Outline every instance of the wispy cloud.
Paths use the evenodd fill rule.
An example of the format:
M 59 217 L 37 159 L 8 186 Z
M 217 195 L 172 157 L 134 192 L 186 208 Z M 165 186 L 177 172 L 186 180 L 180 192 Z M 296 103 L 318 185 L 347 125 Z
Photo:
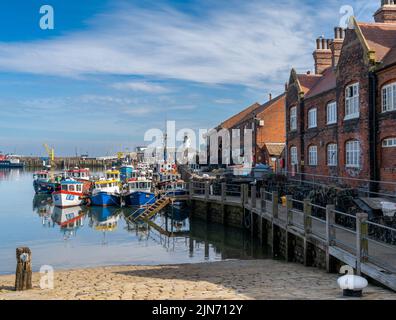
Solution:
M 223 98 L 221 99 L 217 99 L 213 101 L 217 104 L 233 104 L 237 102 L 233 99 Z
M 140 92 L 158 94 L 166 93 L 170 91 L 169 89 L 157 84 L 154 84 L 146 82 L 118 82 L 111 85 L 111 87 L 119 90 L 127 90 L 136 92 Z
M 198 16 L 187 14 L 165 5 L 147 9 L 134 5 L 126 5 L 112 13 L 97 17 L 96 22 L 87 30 L 49 40 L 18 43 L 0 43 L 0 70 L 39 74 L 78 77 L 89 74 L 138 75 L 185 80 L 209 84 L 239 84 L 251 86 L 259 86 L 270 78 L 274 80 L 284 80 L 284 75 L 292 64 L 306 68 L 312 64 L 310 57 L 311 46 L 307 45 L 312 42 L 314 26 L 314 13 L 310 5 L 289 0 L 272 3 L 262 0 L 253 0 L 248 2 L 231 1 L 220 10 L 204 11 Z M 119 83 L 119 88 L 151 92 L 163 89 L 149 83 Z

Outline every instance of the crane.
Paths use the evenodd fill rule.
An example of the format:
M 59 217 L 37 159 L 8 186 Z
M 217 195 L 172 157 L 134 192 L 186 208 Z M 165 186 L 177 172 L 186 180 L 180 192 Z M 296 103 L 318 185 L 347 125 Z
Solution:
M 53 171 L 55 167 L 55 153 L 54 148 L 49 147 L 48 144 L 44 143 L 43 145 L 47 152 L 49 161 L 50 169 L 51 174 L 50 175 L 52 179 L 53 177 Z

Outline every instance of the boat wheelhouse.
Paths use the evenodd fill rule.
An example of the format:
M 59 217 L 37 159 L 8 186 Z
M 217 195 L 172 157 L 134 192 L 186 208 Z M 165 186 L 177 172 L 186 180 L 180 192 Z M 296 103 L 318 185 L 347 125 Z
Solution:
M 81 180 L 87 181 L 90 180 L 90 170 L 87 168 L 82 169 L 78 168 L 73 168 L 75 169 L 68 170 L 66 171 L 67 177 L 78 181 Z
M 52 193 L 52 198 L 55 206 L 57 207 L 64 208 L 78 206 L 82 205 L 84 203 L 85 199 L 83 191 L 83 183 L 78 181 L 72 180 L 65 180 L 60 183 L 61 189 Z
M 99 180 L 94 182 L 94 186 L 90 198 L 91 205 L 98 206 L 120 206 L 121 204 L 120 185 L 120 181 L 114 179 L 112 180 Z
M 42 171 L 35 172 L 33 175 L 33 186 L 36 194 L 51 194 L 56 191 L 59 191 L 60 187 L 59 181 L 60 181 L 60 177 L 55 180 L 59 180 L 58 181 L 51 181 L 51 177 L 49 172 L 45 170 L 40 170 Z
M 105 173 L 106 180 L 113 180 L 120 181 L 120 171 L 118 170 L 113 169 L 111 170 L 107 170 Z
M 130 206 L 142 206 L 149 205 L 155 203 L 156 199 L 155 193 L 152 190 L 152 181 L 145 179 L 139 179 L 135 181 L 128 181 L 126 188 L 126 192 L 124 194 L 125 205 Z
M 122 181 L 126 181 L 131 178 L 134 171 L 135 171 L 133 166 L 131 165 L 127 165 L 125 164 L 120 167 L 120 176 Z
M 164 186 L 163 191 L 166 196 L 173 197 L 182 196 L 188 194 L 188 191 L 186 183 L 182 180 L 177 180 L 179 181 L 169 182 L 165 183 Z

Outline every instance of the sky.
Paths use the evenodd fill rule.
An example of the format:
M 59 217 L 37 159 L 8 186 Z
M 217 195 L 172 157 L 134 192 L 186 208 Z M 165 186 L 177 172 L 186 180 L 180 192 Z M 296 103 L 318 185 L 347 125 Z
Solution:
M 119 151 L 133 150 L 136 146 L 150 144 L 144 141 L 144 132 L 154 128 L 164 129 L 166 120 L 176 121 L 177 128 L 210 129 L 254 102 L 265 103 L 270 93 L 274 96 L 282 93 L 292 67 L 301 73 L 313 69 L 312 53 L 315 48 L 315 39 L 320 36 L 333 37 L 333 30 L 345 14 L 339 13 L 342 6 L 349 5 L 359 21 L 372 21 L 372 14 L 379 8 L 380 0 L 279 1 L 261 0 L 68 0 L 2 0 L 0 14 L 0 152 L 28 155 L 44 155 L 43 142 L 55 147 L 56 156 L 88 153 L 92 156 L 109 155 Z M 54 11 L 54 30 L 41 30 L 39 22 L 43 15 L 39 13 L 41 5 L 51 5 Z

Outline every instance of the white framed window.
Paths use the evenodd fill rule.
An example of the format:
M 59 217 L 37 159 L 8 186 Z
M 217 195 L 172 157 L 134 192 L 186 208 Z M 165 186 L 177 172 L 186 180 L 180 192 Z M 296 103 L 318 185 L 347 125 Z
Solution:
M 353 168 L 359 168 L 360 166 L 360 142 L 356 140 L 351 140 L 353 141 L 348 141 L 346 144 L 346 167 Z
M 290 152 L 291 165 L 296 165 L 298 164 L 297 147 L 291 147 Z
M 327 123 L 328 125 L 337 123 L 337 103 L 335 102 L 330 102 L 327 106 Z
M 338 158 L 338 148 L 337 144 L 329 144 L 327 147 L 327 162 L 328 166 L 337 166 Z
M 308 128 L 316 128 L 317 126 L 317 109 L 315 108 L 313 108 L 308 111 Z
M 391 137 L 393 138 L 388 138 L 383 140 L 382 145 L 385 148 L 391 148 L 396 147 L 396 137 Z
M 345 120 L 356 118 L 358 118 L 360 114 L 359 90 L 359 83 L 355 83 L 347 87 L 345 91 Z
M 396 82 L 393 83 L 388 85 L 387 85 L 382 88 L 382 111 L 385 112 L 392 111 L 396 110 Z
M 317 146 L 310 146 L 308 150 L 308 154 L 309 164 L 311 166 L 317 166 L 318 162 Z
M 297 107 L 292 107 L 290 110 L 290 131 L 297 130 Z

